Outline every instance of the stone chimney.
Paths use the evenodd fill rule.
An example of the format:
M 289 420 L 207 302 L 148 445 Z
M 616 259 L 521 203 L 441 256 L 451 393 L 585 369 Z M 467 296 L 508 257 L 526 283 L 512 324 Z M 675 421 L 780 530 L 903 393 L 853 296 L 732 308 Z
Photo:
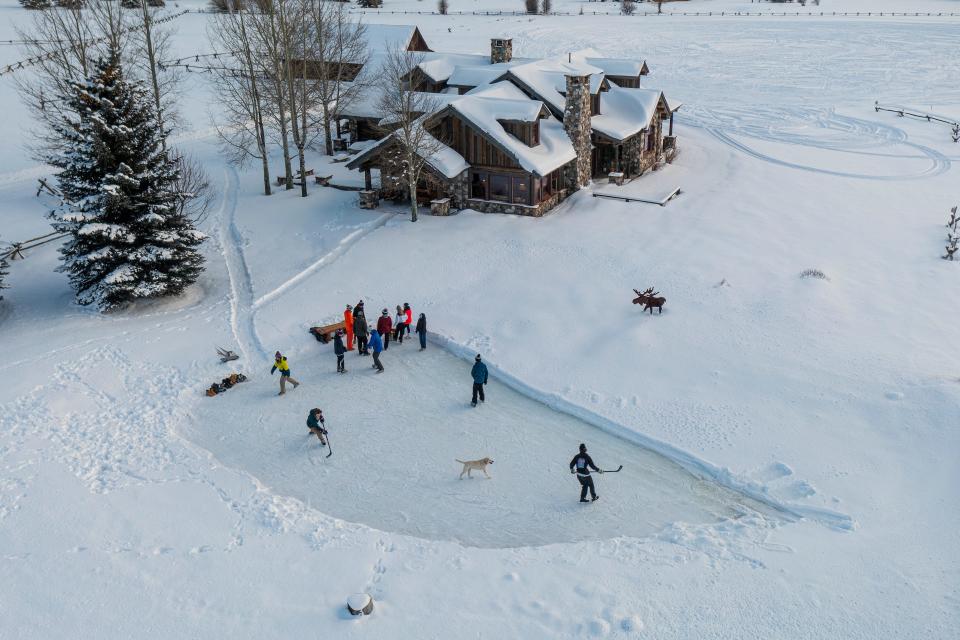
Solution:
M 574 167 L 568 171 L 567 182 L 572 189 L 578 189 L 588 185 L 591 177 L 591 106 L 590 79 L 589 75 L 566 75 L 566 98 L 563 123 L 577 156 Z
M 495 64 L 509 62 L 512 60 L 512 39 L 495 38 L 491 40 L 491 54 L 490 56 L 491 64 Z

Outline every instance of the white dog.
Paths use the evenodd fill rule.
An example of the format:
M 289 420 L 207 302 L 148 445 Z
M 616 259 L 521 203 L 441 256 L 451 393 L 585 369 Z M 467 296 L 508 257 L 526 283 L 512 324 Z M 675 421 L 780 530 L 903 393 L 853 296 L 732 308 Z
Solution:
M 465 472 L 468 478 L 472 477 L 470 472 L 473 470 L 479 470 L 483 472 L 485 476 L 489 479 L 491 478 L 487 472 L 486 467 L 494 462 L 492 458 L 486 457 L 481 459 L 468 461 L 464 461 L 457 459 L 456 461 L 464 466 L 458 479 L 462 479 Z

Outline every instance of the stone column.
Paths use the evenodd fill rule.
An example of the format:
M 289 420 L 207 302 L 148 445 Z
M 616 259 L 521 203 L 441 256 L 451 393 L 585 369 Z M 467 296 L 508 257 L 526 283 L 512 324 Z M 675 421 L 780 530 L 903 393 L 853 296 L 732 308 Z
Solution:
M 572 143 L 577 156 L 572 168 L 568 172 L 567 181 L 571 189 L 575 190 L 584 187 L 589 183 L 591 175 L 591 106 L 590 83 L 589 75 L 579 76 L 567 75 L 566 80 L 566 101 L 564 113 L 564 127 Z
M 490 55 L 491 64 L 495 64 L 509 62 L 512 60 L 512 39 L 495 38 L 491 40 L 491 57 Z

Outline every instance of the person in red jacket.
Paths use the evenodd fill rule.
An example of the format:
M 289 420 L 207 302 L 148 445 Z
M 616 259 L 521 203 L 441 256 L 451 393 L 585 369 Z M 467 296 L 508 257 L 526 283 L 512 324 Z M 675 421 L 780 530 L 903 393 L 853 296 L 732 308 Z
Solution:
M 346 339 L 346 347 L 347 351 L 352 351 L 353 347 L 354 331 L 354 319 L 351 305 L 347 304 L 344 314 L 344 320 Z
M 411 327 L 413 324 L 412 310 L 409 303 L 404 303 L 404 308 L 403 308 L 405 316 L 404 325 L 404 333 L 409 334 L 411 331 Z
M 393 327 L 393 323 L 390 317 L 388 309 L 384 308 L 380 317 L 377 322 L 377 331 L 383 338 L 384 344 L 383 349 L 387 351 L 391 333 Z

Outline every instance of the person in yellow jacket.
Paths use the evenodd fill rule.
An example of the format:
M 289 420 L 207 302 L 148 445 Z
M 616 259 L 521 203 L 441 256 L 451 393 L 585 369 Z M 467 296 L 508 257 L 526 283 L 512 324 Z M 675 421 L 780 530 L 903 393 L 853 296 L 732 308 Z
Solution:
M 347 351 L 352 351 L 353 347 L 354 331 L 354 319 L 352 310 L 352 306 L 348 304 L 344 313 L 344 329 L 346 336 L 346 347 Z
M 275 355 L 275 362 L 271 370 L 271 375 L 278 370 L 280 371 L 280 391 L 278 395 L 285 395 L 285 383 L 289 382 L 293 384 L 294 388 L 298 387 L 300 383 L 293 378 L 292 378 L 289 366 L 286 358 L 278 351 Z

